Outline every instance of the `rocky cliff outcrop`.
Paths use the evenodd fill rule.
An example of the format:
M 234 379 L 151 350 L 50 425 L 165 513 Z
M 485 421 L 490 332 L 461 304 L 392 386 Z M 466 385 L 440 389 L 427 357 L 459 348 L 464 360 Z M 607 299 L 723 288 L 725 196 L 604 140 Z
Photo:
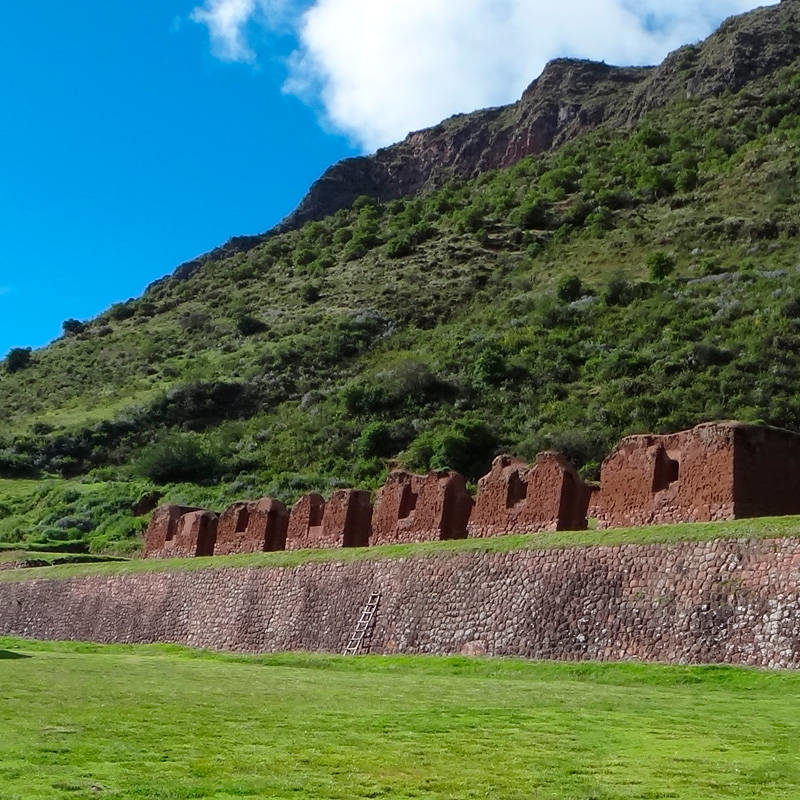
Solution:
M 369 195 L 383 201 L 435 189 L 454 177 L 469 178 L 487 170 L 508 166 L 527 156 L 544 152 L 604 123 L 619 126 L 635 124 L 646 112 L 680 99 L 709 97 L 743 88 L 746 84 L 791 63 L 800 56 L 800 0 L 787 0 L 728 20 L 713 35 L 699 45 L 687 45 L 670 54 L 659 67 L 622 68 L 588 61 L 561 59 L 550 62 L 514 105 L 456 116 L 432 128 L 410 134 L 404 141 L 367 157 L 347 159 L 329 168 L 310 190 L 297 209 L 274 229 L 278 231 L 290 230 L 351 205 L 356 196 Z
M 332 166 L 314 183 L 296 210 L 265 235 L 235 237 L 210 253 L 179 266 L 173 277 L 186 279 L 206 262 L 252 249 L 270 235 L 291 230 L 350 206 L 357 197 L 366 195 L 385 201 L 435 190 L 454 178 L 468 179 L 488 170 L 510 166 L 525 157 L 549 151 L 598 126 L 628 127 L 637 123 L 647 112 L 680 100 L 712 97 L 727 91 L 738 91 L 752 81 L 762 78 L 800 58 L 800 0 L 785 0 L 727 20 L 704 42 L 679 48 L 656 67 L 617 67 L 589 61 L 563 58 L 551 61 L 515 104 L 452 117 L 436 126 L 409 134 L 404 141 L 365 157 L 348 158 Z

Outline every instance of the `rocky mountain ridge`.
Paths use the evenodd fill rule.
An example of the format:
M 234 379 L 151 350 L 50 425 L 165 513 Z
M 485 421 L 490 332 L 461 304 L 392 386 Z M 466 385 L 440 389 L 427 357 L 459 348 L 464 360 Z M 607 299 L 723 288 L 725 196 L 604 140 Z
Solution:
M 349 206 L 358 195 L 368 195 L 384 201 L 441 187 L 452 178 L 469 179 L 484 171 L 509 166 L 527 156 L 550 150 L 605 122 L 614 126 L 633 125 L 648 112 L 679 99 L 707 97 L 740 89 L 749 82 L 792 62 L 800 53 L 800 1 L 783 1 L 728 20 L 710 37 L 698 45 L 687 45 L 670 54 L 659 67 L 617 67 L 590 61 L 563 58 L 551 61 L 515 104 L 456 116 L 434 127 L 409 134 L 406 140 L 365 157 L 347 159 L 331 166 L 311 188 L 297 209 L 273 229 L 277 232 L 293 229 Z
M 180 265 L 172 276 L 181 279 L 189 278 L 202 264 L 252 249 L 271 235 L 287 232 L 351 206 L 356 197 L 367 195 L 383 202 L 433 191 L 453 179 L 470 179 L 485 171 L 510 166 L 525 157 L 549 151 L 603 124 L 612 128 L 631 127 L 650 111 L 684 99 L 704 98 L 742 89 L 746 84 L 793 62 L 800 54 L 800 0 L 785 0 L 726 20 L 715 33 L 699 44 L 682 46 L 656 67 L 619 67 L 586 60 L 563 58 L 550 61 L 515 104 L 456 115 L 436 126 L 409 134 L 403 141 L 366 156 L 345 159 L 331 166 L 311 187 L 297 208 L 276 226 L 265 234 L 235 237 L 209 253 Z

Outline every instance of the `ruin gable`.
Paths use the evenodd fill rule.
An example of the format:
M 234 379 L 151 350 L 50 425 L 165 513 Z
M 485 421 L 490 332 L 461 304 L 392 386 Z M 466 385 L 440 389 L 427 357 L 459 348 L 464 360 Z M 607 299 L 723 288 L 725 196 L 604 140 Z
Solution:
M 533 533 L 545 531 L 584 530 L 587 526 L 587 511 L 591 489 L 581 479 L 571 464 L 560 453 L 546 452 L 538 455 L 533 466 L 508 455 L 498 456 L 493 462 L 491 471 L 479 481 L 477 498 L 468 526 L 470 537 L 486 537 L 517 533 Z
M 284 504 L 271 498 L 264 498 L 258 501 L 246 501 L 234 503 L 220 516 L 214 553 L 218 555 L 283 550 L 285 546 L 288 521 L 288 512 Z
M 151 558 L 161 557 L 161 553 L 167 543 L 173 539 L 177 531 L 180 520 L 185 514 L 203 510 L 198 508 L 173 505 L 164 505 L 155 509 L 145 534 L 144 558 Z
M 316 492 L 304 496 L 294 505 L 291 511 L 286 542 L 286 549 L 353 547 L 366 547 L 369 542 L 372 509 L 369 492 L 351 489 L 343 489 L 334 492 L 327 502 Z
M 386 483 L 377 493 L 373 515 L 371 545 L 401 542 L 414 542 L 466 538 L 468 521 L 473 505 L 472 499 L 467 491 L 464 479 L 459 473 L 446 471 L 434 472 L 424 476 L 400 470 L 391 473 Z
M 648 435 L 626 437 L 603 463 L 600 491 L 593 504 L 599 527 L 606 528 L 655 524 L 727 520 L 744 517 L 800 513 L 800 436 L 788 431 L 733 422 L 704 423 L 690 430 L 662 436 Z

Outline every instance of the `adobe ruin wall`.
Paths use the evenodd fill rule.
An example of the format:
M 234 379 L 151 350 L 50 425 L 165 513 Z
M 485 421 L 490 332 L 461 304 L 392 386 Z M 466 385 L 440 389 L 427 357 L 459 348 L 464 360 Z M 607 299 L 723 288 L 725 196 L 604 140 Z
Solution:
M 768 541 L 725 541 L 457 554 L 338 563 L 314 563 L 292 568 L 224 568 L 0 583 L 0 634 L 46 639 L 131 643 L 170 642 L 196 647 L 245 652 L 306 651 L 342 652 L 371 591 L 382 593 L 366 650 L 373 653 L 442 654 L 468 653 L 543 659 L 616 661 L 632 659 L 676 663 L 722 663 L 777 668 L 800 668 L 800 539 L 779 539 Z
M 155 511 L 145 536 L 145 557 L 158 558 L 288 549 L 350 547 L 556 531 L 586 530 L 589 517 L 596 519 L 597 528 L 634 527 L 662 523 L 718 521 L 757 516 L 800 514 L 800 435 L 778 429 L 732 422 L 704 423 L 690 430 L 668 435 L 627 436 L 603 462 L 599 486 L 586 484 L 566 458 L 555 452 L 540 453 L 532 466 L 506 454 L 495 458 L 490 472 L 479 481 L 476 500 L 469 495 L 463 475 L 449 470 L 420 475 L 394 470 L 376 494 L 374 508 L 368 492 L 349 488 L 336 491 L 327 501 L 315 492 L 300 498 L 289 514 L 282 504 L 270 498 L 234 503 L 218 519 L 215 513 L 167 505 Z

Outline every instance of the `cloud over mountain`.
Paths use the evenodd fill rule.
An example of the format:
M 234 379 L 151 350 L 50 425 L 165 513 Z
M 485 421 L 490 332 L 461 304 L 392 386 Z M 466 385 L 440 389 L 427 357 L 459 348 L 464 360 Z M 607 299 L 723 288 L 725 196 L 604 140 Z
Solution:
M 193 19 L 208 26 L 214 51 L 223 60 L 254 62 L 257 56 L 248 38 L 249 25 L 292 24 L 299 45 L 290 60 L 285 90 L 322 106 L 327 123 L 369 150 L 402 138 L 408 131 L 431 125 L 454 113 L 514 101 L 550 58 L 561 56 L 586 57 L 615 63 L 642 64 L 659 62 L 670 49 L 707 35 L 725 16 L 756 8 L 754 0 L 676 0 L 667 7 L 656 0 L 562 0 L 557 4 L 535 0 L 317 0 L 300 5 L 291 0 L 208 0 L 193 12 Z

